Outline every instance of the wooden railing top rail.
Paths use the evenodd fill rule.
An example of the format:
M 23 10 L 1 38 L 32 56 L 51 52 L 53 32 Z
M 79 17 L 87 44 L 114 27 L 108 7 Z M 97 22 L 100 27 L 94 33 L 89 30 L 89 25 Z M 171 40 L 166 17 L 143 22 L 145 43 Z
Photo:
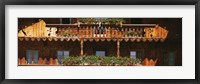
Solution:
M 154 27 L 158 24 L 122 24 L 122 27 Z M 78 26 L 78 24 L 46 24 L 47 27 L 63 27 L 74 26 Z M 80 24 L 80 26 L 97 26 L 100 24 Z M 121 25 L 111 24 L 101 24 L 101 26 L 119 26 Z

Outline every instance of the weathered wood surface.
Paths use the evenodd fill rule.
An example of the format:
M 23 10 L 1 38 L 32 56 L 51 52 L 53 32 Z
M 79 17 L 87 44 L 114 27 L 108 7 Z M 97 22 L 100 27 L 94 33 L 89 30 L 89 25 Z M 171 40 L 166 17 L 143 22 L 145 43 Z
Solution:
M 67 38 L 90 38 L 109 38 L 114 39 L 119 38 L 123 38 L 123 39 L 127 37 L 132 38 L 148 38 L 157 39 L 158 37 L 158 40 L 161 39 L 163 40 L 167 38 L 168 32 L 166 29 L 154 24 L 150 25 L 152 24 L 126 24 L 129 25 L 125 27 L 120 27 L 109 25 L 101 27 L 97 26 L 86 25 L 78 27 L 78 26 L 63 25 L 60 27 L 61 26 L 55 27 L 46 27 L 46 23 L 42 20 L 40 20 L 40 21 L 31 25 L 27 27 L 26 27 L 18 32 L 18 37 L 48 37 Z M 134 28 L 128 26 L 137 26 L 139 27 L 135 28 Z M 138 41 L 140 40 L 142 39 L 138 39 Z M 66 27 L 63 27 L 64 26 Z

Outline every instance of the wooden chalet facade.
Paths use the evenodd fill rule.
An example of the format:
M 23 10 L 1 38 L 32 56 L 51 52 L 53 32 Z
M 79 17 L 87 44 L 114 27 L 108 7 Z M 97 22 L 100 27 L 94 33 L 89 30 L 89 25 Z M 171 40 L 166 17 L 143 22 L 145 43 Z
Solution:
M 58 56 L 83 56 L 92 55 L 115 56 L 126 57 L 141 58 L 143 61 L 145 58 L 152 59 L 158 59 L 157 65 L 163 66 L 166 65 L 178 65 L 178 66 L 182 65 L 182 61 L 180 61 L 182 57 L 182 51 L 180 45 L 175 43 L 170 43 L 164 42 L 169 38 L 168 35 L 171 32 L 167 28 L 159 26 L 159 24 L 115 24 L 87 23 L 60 24 L 46 24 L 45 20 L 40 20 L 40 21 L 26 27 L 18 31 L 18 65 L 60 65 L 63 58 Z M 170 60 L 175 63 L 164 63 L 167 62 L 171 59 L 167 59 L 170 55 L 175 58 Z

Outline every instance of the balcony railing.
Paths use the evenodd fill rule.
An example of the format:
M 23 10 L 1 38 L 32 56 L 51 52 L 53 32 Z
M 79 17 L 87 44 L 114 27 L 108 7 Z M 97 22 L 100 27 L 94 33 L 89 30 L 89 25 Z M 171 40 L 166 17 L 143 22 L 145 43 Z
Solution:
M 167 28 L 163 28 L 156 24 L 122 24 L 121 26 L 114 24 L 100 24 L 102 25 L 96 24 L 46 24 L 43 20 L 30 26 L 20 31 L 19 32 L 18 34 L 19 38 L 24 37 L 31 37 L 32 39 L 37 38 L 35 39 L 41 38 L 45 40 L 45 38 L 47 39 L 51 38 L 64 39 L 105 39 L 131 39 L 150 40 L 155 39 L 163 41 L 167 38 L 168 30 L 165 29 Z

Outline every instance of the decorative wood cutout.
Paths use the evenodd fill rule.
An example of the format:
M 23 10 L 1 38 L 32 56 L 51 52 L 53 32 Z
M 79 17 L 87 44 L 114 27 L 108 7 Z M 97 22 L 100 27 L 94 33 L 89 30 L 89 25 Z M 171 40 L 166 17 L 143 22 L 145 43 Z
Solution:
M 43 41 L 46 41 L 48 39 L 46 38 L 42 38 Z
M 86 40 L 88 39 L 83 39 L 84 42 L 88 41 Z
M 105 41 L 105 39 L 101 39 L 101 41 Z
M 58 38 L 54 38 L 54 41 L 58 41 Z
M 48 38 L 49 42 L 50 41 L 54 40 L 52 38 Z
M 161 38 L 160 41 L 163 42 L 165 41 L 165 38 Z
M 20 41 L 23 41 L 25 39 L 23 38 L 19 38 Z
M 76 38 L 72 38 L 73 43 L 75 40 L 76 42 Z
M 31 41 L 35 41 L 35 38 L 33 37 L 32 36 Z
M 60 38 L 60 41 L 64 41 L 64 38 Z
M 42 40 L 40 38 L 36 38 L 37 42 L 38 41 Z
M 98 40 L 100 39 L 95 39 L 96 42 L 100 41 Z
M 68 38 L 65 38 L 66 41 L 70 41 L 72 39 Z
M 152 42 L 153 39 L 151 38 L 147 38 L 149 42 Z
M 116 41 L 118 40 L 114 38 L 114 39 L 111 40 Z
M 142 41 L 145 42 L 147 41 L 147 38 L 142 38 Z
M 35 37 L 39 37 L 37 36 L 41 37 L 48 36 L 47 31 L 46 24 L 43 20 L 39 20 L 39 22 L 35 23 L 31 23 L 33 24 L 29 26 L 25 26 L 25 28 L 23 28 L 23 32 L 21 29 L 18 33 L 18 36 L 22 36 Z M 26 34 L 23 33 L 24 31 L 25 33 Z
M 108 38 L 107 41 L 110 42 L 112 40 Z
M 92 40 L 94 39 L 89 39 L 90 42 L 94 41 Z
M 132 42 L 136 40 L 136 38 L 132 38 L 130 39 Z
M 123 39 L 127 42 L 130 40 L 127 38 Z
M 121 42 L 123 39 L 117 39 Z
M 28 36 L 27 38 L 25 38 L 26 41 L 30 41 L 29 40 Z
M 141 38 L 138 38 L 136 39 L 138 43 L 139 42 L 141 41 Z
M 157 42 L 159 41 L 159 38 L 154 38 L 154 41 Z

